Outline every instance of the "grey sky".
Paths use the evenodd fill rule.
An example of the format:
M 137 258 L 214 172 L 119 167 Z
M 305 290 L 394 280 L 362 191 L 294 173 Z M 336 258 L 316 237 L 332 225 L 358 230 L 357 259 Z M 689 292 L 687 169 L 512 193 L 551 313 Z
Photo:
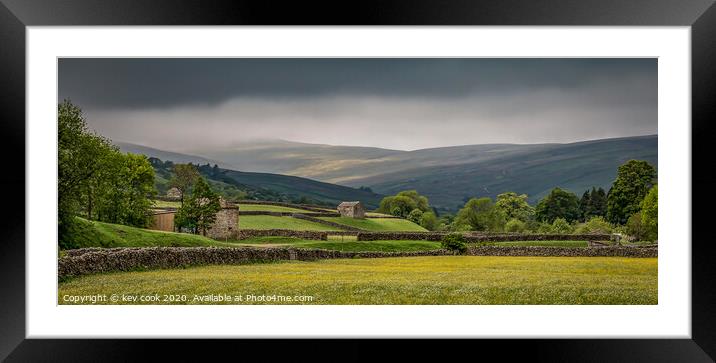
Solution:
M 233 144 L 252 139 L 283 139 L 301 142 L 411 149 L 465 144 L 566 142 L 598 138 L 657 134 L 657 59 L 289 59 L 125 59 L 59 59 L 59 99 L 69 98 L 85 110 L 90 127 L 114 140 L 131 142 L 174 151 L 192 151 Z

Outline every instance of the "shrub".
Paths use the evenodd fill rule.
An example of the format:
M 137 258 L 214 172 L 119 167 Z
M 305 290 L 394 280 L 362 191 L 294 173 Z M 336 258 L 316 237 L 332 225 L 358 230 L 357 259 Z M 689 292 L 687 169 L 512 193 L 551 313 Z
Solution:
M 550 234 L 554 233 L 553 229 L 551 224 L 545 222 L 541 222 L 535 227 L 534 231 L 539 234 Z
M 594 216 L 584 223 L 578 225 L 574 233 L 581 234 L 607 234 L 612 233 L 613 227 L 603 217 L 599 216 Z
M 563 218 L 556 218 L 552 224 L 552 229 L 553 233 L 560 234 L 571 234 L 573 231 L 573 227 Z
M 438 220 L 436 216 L 433 212 L 424 212 L 426 213 L 422 213 L 419 223 L 422 227 L 430 231 L 435 231 L 438 227 Z
M 641 212 L 642 222 L 647 229 L 651 240 L 655 240 L 658 239 L 658 186 L 654 185 L 648 193 L 642 202 L 642 210 Z
M 414 223 L 419 224 L 420 222 L 421 216 L 422 218 L 423 213 L 421 210 L 416 208 L 417 209 L 414 209 L 408 214 L 407 219 Z
M 505 227 L 505 231 L 507 232 L 520 233 L 524 232 L 527 228 L 527 227 L 526 223 L 518 219 L 512 219 L 506 223 Z
M 452 251 L 456 251 L 462 253 L 464 253 L 467 249 L 466 241 L 463 235 L 458 233 L 452 233 L 447 235 L 442 238 L 441 243 L 442 248 Z
M 648 241 L 653 240 L 654 236 L 652 236 L 648 227 L 643 222 L 641 213 L 638 212 L 633 214 L 628 220 L 626 226 L 627 234 L 635 241 Z

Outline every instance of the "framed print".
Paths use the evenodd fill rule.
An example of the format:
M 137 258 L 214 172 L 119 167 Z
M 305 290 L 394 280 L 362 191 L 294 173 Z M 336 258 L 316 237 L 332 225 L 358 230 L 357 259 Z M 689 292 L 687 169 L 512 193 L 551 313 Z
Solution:
M 176 350 L 166 358 L 202 357 L 195 338 L 271 338 L 264 342 L 230 341 L 228 349 L 272 349 L 278 338 L 359 338 L 329 342 L 358 359 L 368 338 L 482 338 L 462 342 L 471 349 L 507 349 L 522 358 L 585 360 L 712 361 L 714 353 L 710 244 L 702 242 L 709 213 L 693 207 L 709 205 L 709 137 L 714 81 L 713 27 L 716 11 L 710 2 L 608 5 L 585 3 L 446 4 L 436 13 L 435 5 L 369 4 L 350 12 L 318 17 L 311 7 L 292 6 L 277 12 L 253 2 L 218 3 L 212 8 L 156 1 L 148 5 L 3 1 L 2 9 L 2 82 L 9 172 L 3 181 L 11 204 L 26 206 L 5 219 L 8 242 L 3 247 L 2 350 L 9 361 L 92 360 L 106 350 L 117 352 L 106 360 L 125 360 L 145 349 Z M 298 341 L 320 350 L 329 343 Z M 174 338 L 149 341 L 132 338 Z

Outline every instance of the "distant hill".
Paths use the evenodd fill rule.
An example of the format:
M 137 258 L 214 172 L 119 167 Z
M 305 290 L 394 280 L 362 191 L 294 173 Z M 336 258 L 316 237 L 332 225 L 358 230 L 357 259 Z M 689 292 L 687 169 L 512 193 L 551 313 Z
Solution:
M 225 168 L 231 168 L 231 165 L 224 162 L 207 158 L 162 150 L 140 145 L 123 142 L 114 142 L 112 143 L 119 147 L 122 152 L 126 152 L 145 155 L 149 157 L 153 157 L 164 161 L 169 160 L 178 163 L 209 164 L 213 165 L 216 164 L 220 167 Z
M 556 185 L 580 194 L 586 189 L 594 186 L 608 189 L 615 177 L 618 166 L 629 159 L 643 159 L 657 166 L 658 135 L 645 136 L 605 139 L 563 144 L 494 144 L 457 146 L 406 151 L 364 147 L 354 147 L 308 144 L 277 140 L 240 144 L 231 148 L 212 150 L 202 150 L 201 154 L 238 166 L 240 170 L 264 171 L 299 176 L 352 187 L 366 186 L 379 193 L 389 195 L 405 189 L 416 189 L 430 198 L 431 203 L 443 210 L 453 211 L 467 198 L 475 196 L 494 196 L 506 190 L 530 194 L 530 202 L 535 202 Z
M 324 205 L 328 207 L 334 207 L 344 201 L 362 201 L 367 208 L 373 209 L 377 208 L 380 201 L 384 196 L 370 191 L 322 182 L 299 177 L 267 173 L 242 172 L 218 167 L 214 168 L 212 163 L 206 163 L 198 165 L 198 170 L 209 182 L 214 190 L 224 196 L 233 199 L 250 199 Z M 147 155 L 155 171 L 155 177 L 158 191 L 163 194 L 168 188 L 168 183 L 172 176 L 172 166 L 173 160 L 162 160 L 152 155 Z M 186 162 L 196 163 L 190 160 Z
M 485 196 L 494 197 L 501 192 L 512 191 L 529 194 L 532 204 L 545 196 L 553 187 L 560 187 L 581 195 L 583 191 L 593 186 L 602 187 L 608 190 L 615 178 L 618 166 L 631 159 L 646 160 L 657 168 L 658 162 L 658 140 L 656 136 L 599 140 L 566 144 L 546 144 L 513 149 L 495 156 L 472 162 L 453 165 L 423 167 L 351 180 L 348 185 L 369 185 L 374 191 L 385 194 L 393 194 L 401 190 L 414 189 L 427 196 L 432 204 L 444 210 L 454 210 L 468 198 L 476 196 Z
M 429 197 L 431 203 L 441 211 L 453 212 L 470 197 L 488 196 L 494 198 L 497 194 L 507 191 L 529 194 L 531 203 L 535 203 L 553 188 L 558 186 L 578 194 L 593 186 L 608 189 L 615 178 L 618 166 L 630 159 L 646 160 L 656 167 L 658 162 L 658 136 L 644 136 L 607 139 L 561 144 L 494 144 L 457 146 L 407 151 L 374 148 L 307 144 L 278 140 L 268 140 L 238 144 L 229 148 L 198 151 L 203 157 L 167 152 L 150 148 L 134 149 L 151 156 L 164 155 L 167 160 L 224 166 L 226 176 L 245 185 L 270 189 L 275 192 L 329 201 L 333 203 L 345 200 L 361 200 L 371 208 L 376 207 L 382 195 L 391 195 L 403 190 L 414 189 Z M 374 193 L 356 188 L 368 186 Z

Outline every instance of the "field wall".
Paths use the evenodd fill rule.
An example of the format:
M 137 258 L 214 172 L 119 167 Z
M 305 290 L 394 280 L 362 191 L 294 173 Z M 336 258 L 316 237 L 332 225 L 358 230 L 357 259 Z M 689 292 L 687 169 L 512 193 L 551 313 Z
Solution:
M 575 241 L 609 241 L 612 235 L 606 234 L 491 234 L 463 233 L 467 242 L 496 242 L 519 241 L 564 241 L 568 240 Z M 395 240 L 414 240 L 441 241 L 444 236 L 449 233 L 435 232 L 362 232 L 357 235 L 358 241 Z
M 151 247 L 149 248 L 91 248 L 67 251 L 66 255 L 58 259 L 58 275 L 60 279 L 88 274 L 117 271 L 131 271 L 148 269 L 177 268 L 205 265 L 231 265 L 284 260 L 295 260 L 308 261 L 322 259 L 357 258 L 411 257 L 420 256 L 438 256 L 455 255 L 451 252 L 446 250 L 417 251 L 413 252 L 348 252 L 313 249 L 280 248 L 226 247 L 221 248 L 211 247 Z M 467 254 L 477 256 L 537 256 L 548 257 L 552 256 L 567 257 L 657 257 L 657 248 L 611 247 L 588 248 L 552 247 L 511 247 L 481 246 L 468 248 Z
M 264 230 L 254 229 L 239 229 L 236 234 L 236 238 L 240 240 L 255 237 L 290 237 L 314 240 L 327 240 L 328 233 L 323 231 L 305 231 L 282 229 L 268 229 Z

